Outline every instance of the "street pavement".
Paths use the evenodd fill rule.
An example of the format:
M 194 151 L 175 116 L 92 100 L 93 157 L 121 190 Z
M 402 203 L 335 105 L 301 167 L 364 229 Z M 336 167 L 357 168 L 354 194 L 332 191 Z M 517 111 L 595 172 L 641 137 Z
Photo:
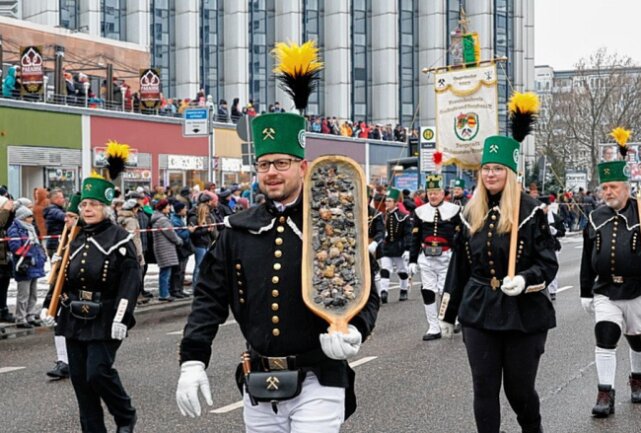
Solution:
M 357 380 L 356 386 L 359 408 L 341 430 L 346 433 L 395 432 L 470 433 L 475 431 L 472 407 L 472 385 L 465 351 L 460 335 L 432 342 L 421 341 L 426 325 L 418 283 L 415 282 L 408 302 L 397 302 L 398 290 L 392 292 L 389 304 L 382 306 L 375 331 L 354 360 Z M 181 417 L 175 403 L 175 389 L 179 373 L 177 353 L 188 305 L 156 314 L 146 313 L 118 352 L 116 366 L 139 414 L 137 432 L 243 432 L 242 411 L 239 407 L 240 396 L 233 380 L 234 371 L 244 346 L 240 332 L 232 318 L 219 330 L 208 371 L 214 402 L 198 419 Z M 561 290 L 556 301 L 558 327 L 550 332 L 539 372 L 537 387 L 541 400 L 545 431 L 555 433 L 636 433 L 641 432 L 641 405 L 631 405 L 627 380 L 629 366 L 627 343 L 622 339 L 618 356 L 616 415 L 606 420 L 592 419 L 590 412 L 596 397 L 596 376 L 593 357 L 594 349 L 593 322 L 580 306 L 578 284 L 581 244 L 580 236 L 571 236 L 563 240 L 559 278 Z M 69 380 L 49 382 L 44 373 L 53 366 L 55 355 L 52 334 L 39 332 L 35 335 L 0 341 L 0 432 L 78 432 L 77 406 Z M 514 414 L 502 395 L 502 429 L 507 433 L 520 432 Z M 109 429 L 116 430 L 109 418 Z

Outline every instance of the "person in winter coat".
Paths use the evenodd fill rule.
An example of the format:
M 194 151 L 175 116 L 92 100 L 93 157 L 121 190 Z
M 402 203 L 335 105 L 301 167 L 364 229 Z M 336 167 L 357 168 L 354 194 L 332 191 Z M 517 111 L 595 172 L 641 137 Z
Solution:
M 45 276 L 44 268 L 46 257 L 44 250 L 40 244 L 34 224 L 33 212 L 28 208 L 22 205 L 15 213 L 15 218 L 7 233 L 9 237 L 18 239 L 9 241 L 9 247 L 14 256 L 15 278 L 17 285 L 17 301 L 15 313 L 15 320 L 19 328 L 32 328 L 40 325 L 36 318 L 40 311 L 36 308 L 37 296 L 37 279 Z
M 62 234 L 65 223 L 65 209 L 64 211 L 65 198 L 63 192 L 59 189 L 55 189 L 50 194 L 50 205 L 45 208 L 43 212 L 47 235 L 53 236 Z M 46 247 L 48 256 L 51 258 L 57 250 L 59 242 L 58 237 L 54 237 L 47 240 Z
M 189 295 L 183 291 L 185 276 L 185 269 L 190 256 L 194 253 L 194 249 L 190 239 L 190 235 L 196 228 L 186 225 L 187 208 L 183 202 L 176 201 L 173 206 L 174 210 L 170 218 L 172 225 L 177 228 L 175 232 L 182 240 L 182 245 L 177 247 L 177 250 L 179 262 L 178 266 L 172 269 L 170 294 L 176 298 L 187 298 Z
M 11 261 L 8 246 L 6 242 L 0 242 L 0 322 L 6 322 L 13 323 L 16 319 L 7 307 L 7 294 L 12 274 L 11 265 Z M 13 219 L 12 210 L 14 202 L 4 195 L 0 195 L 0 237 L 6 237 L 6 231 L 11 224 Z
M 26 198 L 20 198 L 15 202 L 22 203 L 31 209 L 32 209 L 34 215 L 35 225 L 37 227 L 37 231 L 40 236 L 46 236 L 48 233 L 44 214 L 44 210 L 50 205 L 49 194 L 47 190 L 43 188 L 34 188 L 34 202 Z
M 212 213 L 213 210 L 217 208 L 218 198 L 215 194 L 209 194 L 205 192 L 200 195 L 198 199 L 198 206 L 189 213 L 188 221 L 188 225 L 195 228 L 190 237 L 195 250 L 195 264 L 192 279 L 192 284 L 194 288 L 198 280 L 199 272 L 199 268 L 202 260 L 209 248 L 213 243 L 217 236 L 217 231 L 216 226 L 210 225 L 216 222 Z
M 162 199 L 156 204 L 154 213 L 151 218 L 151 224 L 153 229 L 161 229 L 153 232 L 153 248 L 157 263 L 160 270 L 159 275 L 159 300 L 170 302 L 175 299 L 170 293 L 170 288 L 172 268 L 179 265 L 179 261 L 176 247 L 182 245 L 182 241 L 175 232 L 172 224 L 168 217 L 171 210 L 171 206 L 168 200 Z
M 4 79 L 2 89 L 2 93 L 4 98 L 10 98 L 17 97 L 18 93 L 16 90 L 18 81 L 17 74 L 19 67 L 17 66 L 11 66 L 8 71 L 7 75 Z

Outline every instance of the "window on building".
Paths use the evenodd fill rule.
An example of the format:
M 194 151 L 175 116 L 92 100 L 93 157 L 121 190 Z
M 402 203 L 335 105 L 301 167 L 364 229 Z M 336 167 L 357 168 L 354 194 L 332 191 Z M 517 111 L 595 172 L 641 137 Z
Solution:
M 351 41 L 352 45 L 352 115 L 356 121 L 363 120 L 368 121 L 371 117 L 371 105 L 369 102 L 371 99 L 371 53 L 368 48 L 371 44 L 370 24 L 371 12 L 371 2 L 363 0 L 353 0 L 351 17 L 352 25 Z
M 60 26 L 68 29 L 77 30 L 79 29 L 79 0 L 59 0 L 59 16 Z
M 514 80 L 514 75 L 512 63 L 512 54 L 514 50 L 513 25 L 513 3 L 507 0 L 494 0 L 494 38 L 495 56 L 500 57 L 508 57 L 507 61 L 498 66 L 498 89 L 499 99 L 498 101 L 499 133 L 504 135 L 507 131 L 509 120 L 509 114 L 507 108 L 507 101 L 510 95 L 509 82 Z
M 450 39 L 453 33 L 454 33 L 459 29 L 460 13 L 461 9 L 465 7 L 465 0 L 447 0 L 447 30 L 446 39 L 449 47 Z M 458 62 L 453 59 L 452 51 L 448 50 L 447 57 L 447 64 L 451 65 Z
M 418 81 L 419 77 L 418 54 L 418 0 L 399 0 L 399 30 L 400 34 L 399 41 L 399 89 L 400 111 L 398 117 L 400 123 L 404 126 L 411 126 L 414 115 L 415 108 L 418 101 Z
M 223 58 L 224 48 L 223 29 L 224 17 L 223 0 L 201 0 L 201 4 L 200 11 L 201 15 L 200 42 L 201 61 L 200 80 L 207 95 L 211 95 L 216 103 L 225 97 L 223 90 L 224 84 L 224 63 Z M 231 104 L 227 100 L 229 109 Z M 228 95 L 232 98 L 237 95 Z
M 320 53 L 324 53 L 324 22 L 322 18 L 324 15 L 324 0 L 303 0 L 303 41 L 313 40 L 315 41 Z M 333 115 L 332 110 L 326 110 L 324 102 L 324 69 L 319 75 L 320 79 L 316 89 L 312 93 L 309 99 L 307 111 L 308 114 L 327 115 Z M 279 101 L 282 107 L 282 101 Z
M 274 60 L 270 53 L 275 43 L 275 9 L 274 0 L 249 0 L 250 29 L 249 42 L 249 97 L 253 102 L 256 113 L 267 111 L 267 105 L 275 101 L 275 80 L 271 79 L 274 65 Z
M 101 0 L 101 35 L 104 37 L 117 40 L 126 40 L 126 26 L 127 4 L 127 0 Z
M 151 0 L 151 40 L 152 62 L 154 66 L 160 70 L 162 90 L 165 97 L 174 97 L 176 89 L 175 64 L 175 22 L 175 0 Z

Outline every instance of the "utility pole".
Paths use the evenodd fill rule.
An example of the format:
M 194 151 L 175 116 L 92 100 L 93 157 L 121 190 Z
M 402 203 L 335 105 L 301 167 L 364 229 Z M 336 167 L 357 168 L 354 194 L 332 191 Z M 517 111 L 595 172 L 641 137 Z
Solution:
M 56 45 L 54 46 L 55 54 L 55 66 L 54 93 L 54 103 L 61 103 L 65 98 L 55 101 L 55 97 L 59 98 L 64 96 L 65 82 L 63 70 L 64 52 L 64 47 Z

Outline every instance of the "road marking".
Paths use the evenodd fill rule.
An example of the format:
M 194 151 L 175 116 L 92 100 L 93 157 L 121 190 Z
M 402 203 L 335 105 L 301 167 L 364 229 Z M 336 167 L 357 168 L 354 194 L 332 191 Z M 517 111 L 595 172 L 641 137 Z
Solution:
M 221 325 L 219 326 L 221 327 L 230 325 L 238 323 L 233 319 L 227 321 Z M 179 330 L 181 331 L 174 331 L 166 333 L 166 335 L 181 335 L 183 334 L 183 330 Z
M 570 289 L 574 287 L 575 286 L 569 285 L 571 286 L 565 286 L 558 289 L 557 289 L 556 293 L 559 293 Z
M 243 407 L 243 400 L 215 409 L 211 410 L 210 413 L 219 414 L 224 414 Z M 357 360 L 350 363 L 349 365 L 353 368 L 374 360 L 378 358 L 375 356 L 369 356 Z
M 0 374 L 3 373 L 8 373 L 14 371 L 25 369 L 27 367 L 21 366 L 23 367 L 4 367 L 0 368 Z

